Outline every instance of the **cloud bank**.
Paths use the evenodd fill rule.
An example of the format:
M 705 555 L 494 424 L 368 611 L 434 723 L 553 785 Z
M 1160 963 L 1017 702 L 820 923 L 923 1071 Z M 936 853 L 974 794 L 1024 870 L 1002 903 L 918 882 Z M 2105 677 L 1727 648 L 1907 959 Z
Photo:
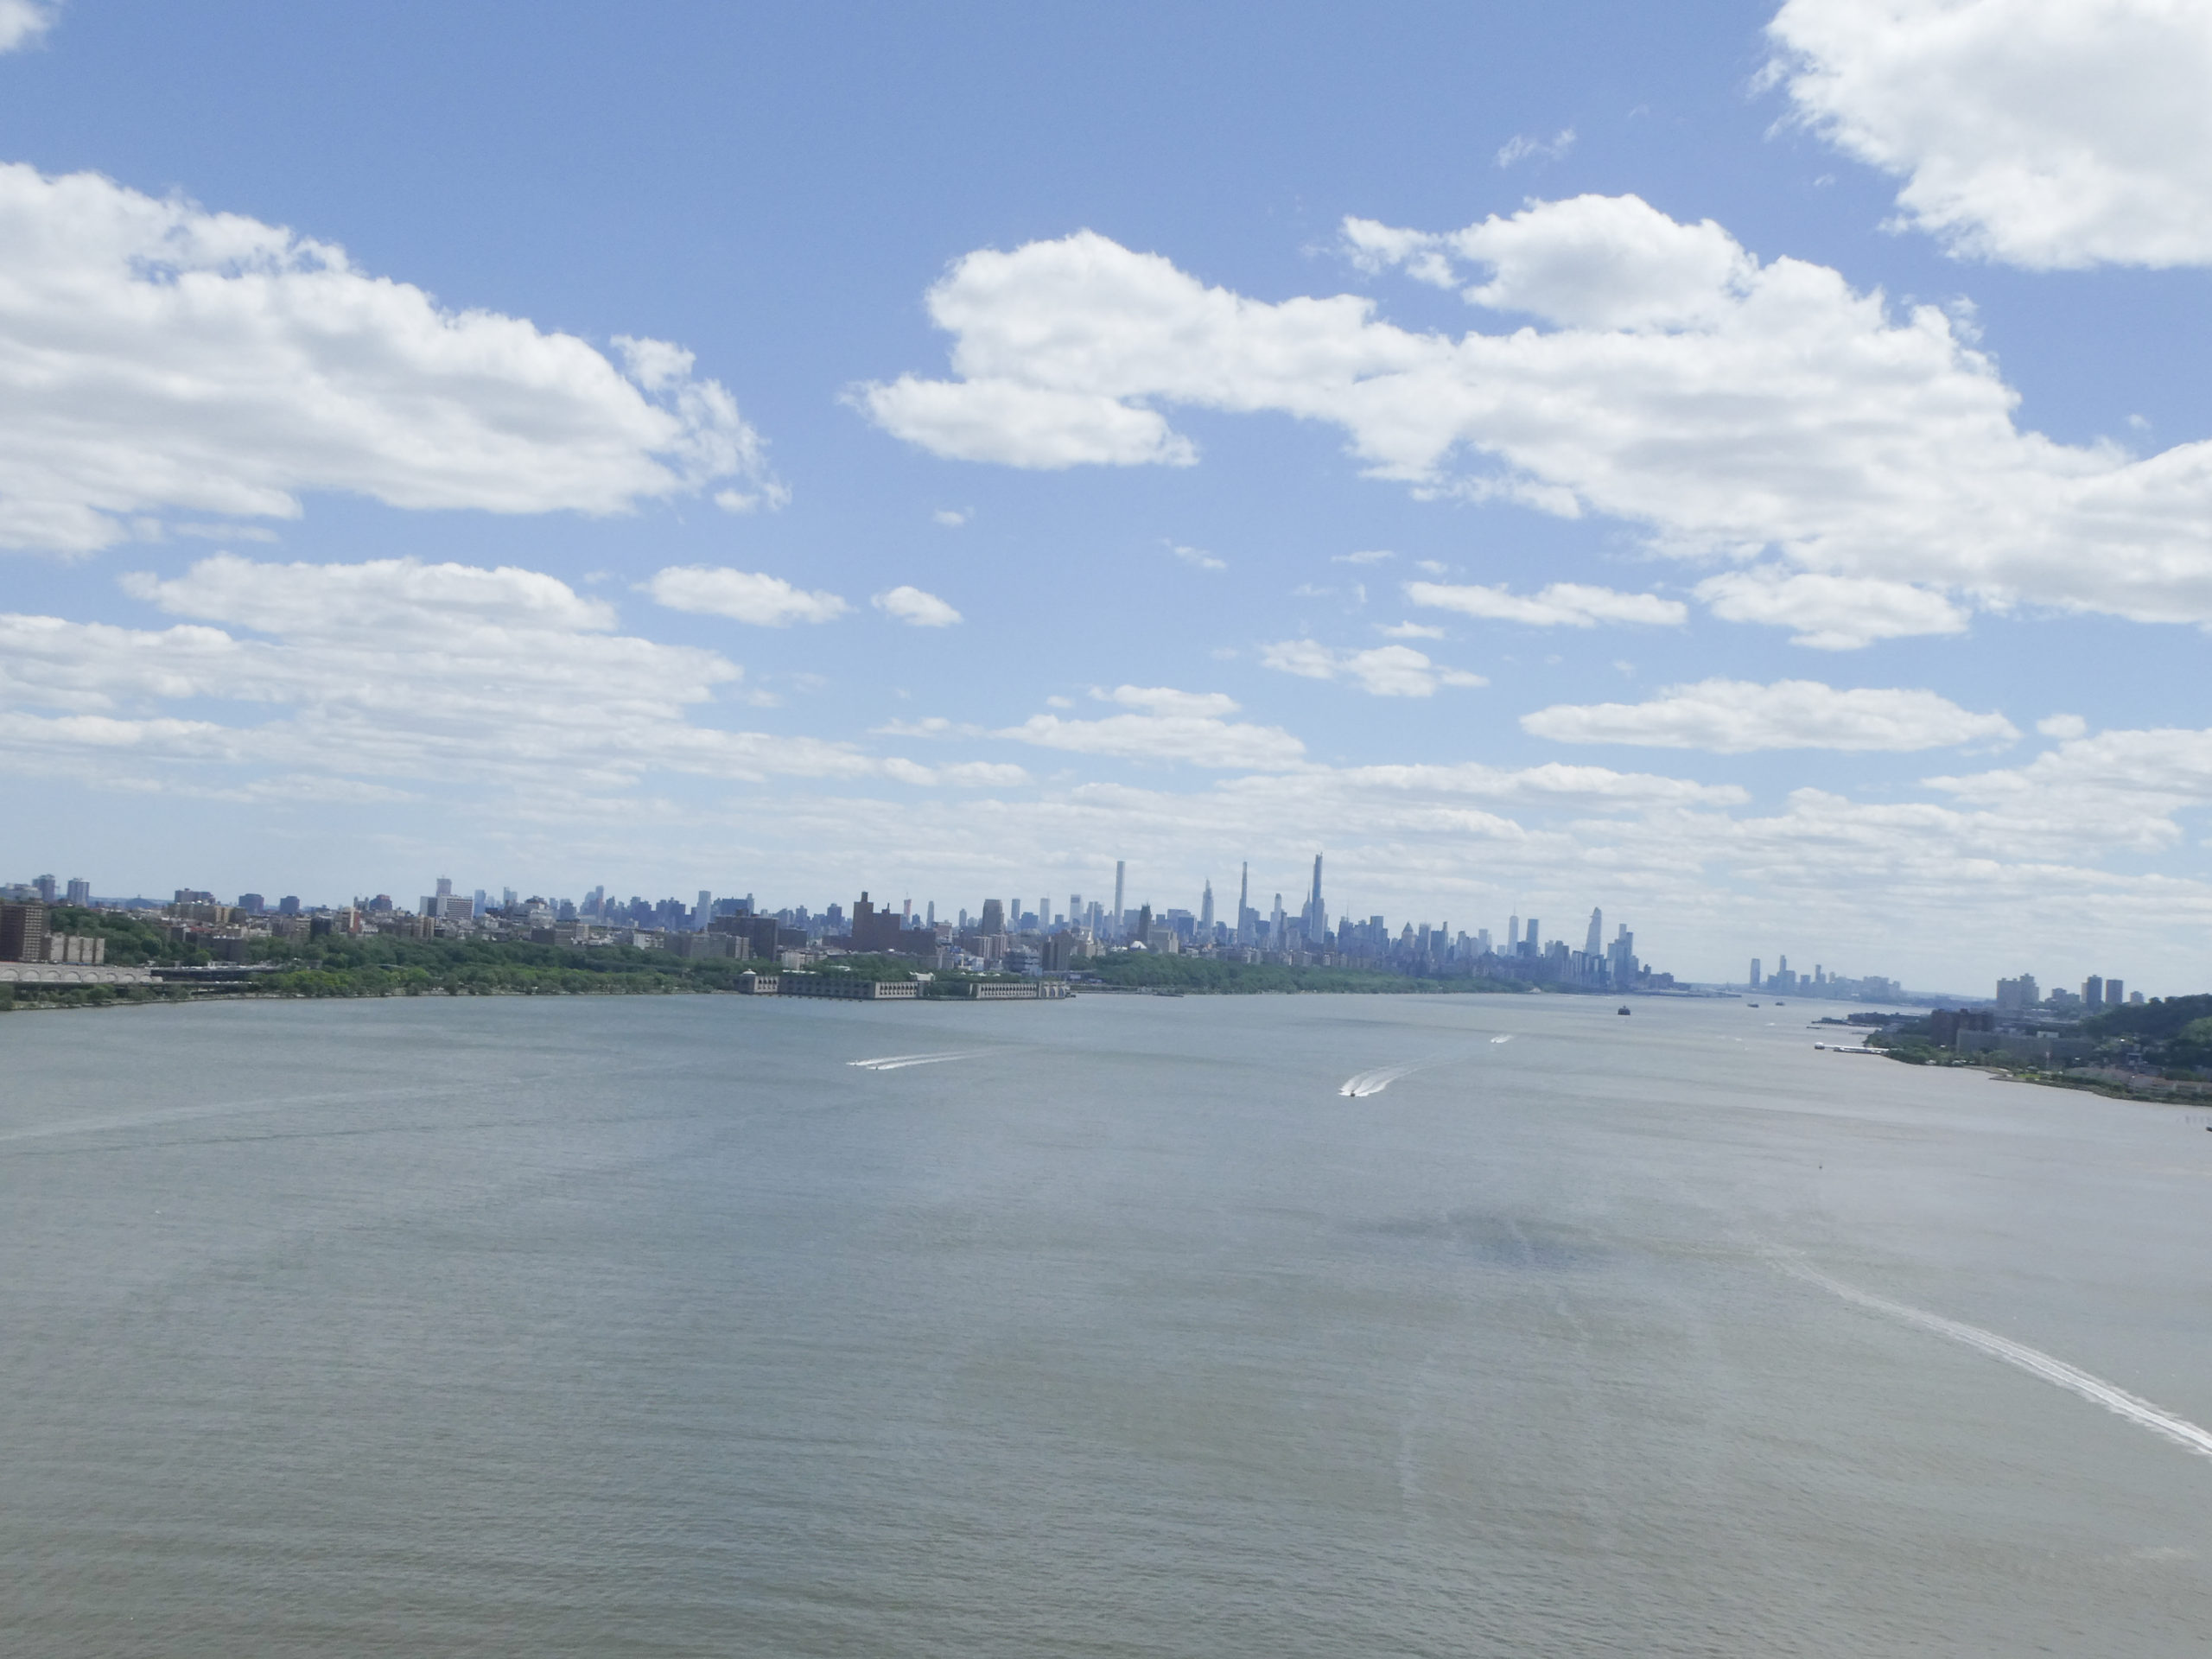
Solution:
M 2212 263 L 2212 8 L 2181 0 L 1788 0 L 1768 27 L 1777 53 L 1774 68 L 1802 118 L 1850 156 L 1904 180 L 1897 200 L 1903 222 L 1940 238 L 1954 253 L 2044 270 L 2111 264 L 2163 267 Z
M 1936 307 L 1894 311 L 1881 294 L 1855 291 L 1837 270 L 1786 257 L 1761 262 L 1714 223 L 1680 224 L 1635 197 L 1582 196 L 1439 234 L 1347 221 L 1346 249 L 1367 267 L 1457 289 L 1473 304 L 1531 320 L 1507 333 L 1415 334 L 1378 319 L 1375 302 L 1352 295 L 1264 302 L 1201 283 L 1159 255 L 1133 251 L 1092 232 L 963 257 L 928 295 L 931 317 L 952 336 L 952 379 L 903 377 L 859 389 L 857 400 L 885 429 L 939 455 L 1021 467 L 1193 463 L 1197 450 L 1168 423 L 1168 408 L 1282 413 L 1340 429 L 1370 475 L 1429 493 L 1505 499 L 1565 517 L 1596 513 L 1644 525 L 1658 551 L 1750 567 L 1758 586 L 1713 590 L 1739 619 L 1777 621 L 1828 646 L 1955 627 L 1963 605 L 2040 605 L 2163 621 L 2212 622 L 2212 443 L 2186 444 L 2139 461 L 2113 445 L 2065 445 L 2015 424 L 2017 395 Z M 1785 587 L 1801 573 L 1862 585 Z
M 786 777 L 990 785 L 1024 776 L 1017 766 L 930 768 L 869 755 L 844 742 L 726 729 L 709 717 L 719 696 L 743 680 L 743 670 L 716 652 L 623 634 L 611 607 L 539 571 L 390 559 L 350 564 L 262 563 L 219 554 L 170 579 L 140 573 L 124 578 L 126 593 L 182 623 L 152 630 L 25 614 L 0 615 L 0 764 L 12 774 L 73 777 L 113 790 L 254 798 L 280 786 L 308 798 L 371 788 L 390 799 L 461 781 L 528 798 L 538 811 L 589 814 L 587 801 L 630 791 L 655 772 L 750 784 Z
M 341 250 L 250 219 L 148 196 L 88 173 L 50 178 L 25 165 L 0 169 L 0 546 L 81 555 L 143 531 L 138 518 L 175 512 L 252 518 L 297 517 L 303 491 L 348 491 L 401 508 L 606 514 L 724 483 L 715 499 L 737 511 L 780 499 L 760 439 L 720 383 L 695 376 L 691 354 L 666 342 L 617 336 L 620 367 L 584 340 L 487 311 L 448 311 L 417 287 L 360 272 Z
M 1520 724 L 1532 734 L 1569 743 L 1616 743 L 1733 753 L 1790 748 L 1905 752 L 1973 743 L 2005 743 L 2018 739 L 2018 731 L 1999 714 L 1973 714 L 1931 691 L 1908 690 L 1838 690 L 1814 681 L 1783 681 L 1767 685 L 1717 678 L 1667 690 L 1653 701 L 1637 704 L 1557 705 L 1523 716 Z

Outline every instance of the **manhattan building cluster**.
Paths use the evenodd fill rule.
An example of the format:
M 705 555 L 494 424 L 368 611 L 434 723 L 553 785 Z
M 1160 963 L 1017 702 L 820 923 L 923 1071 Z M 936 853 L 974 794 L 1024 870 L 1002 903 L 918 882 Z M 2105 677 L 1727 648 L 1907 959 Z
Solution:
M 1579 940 L 1547 935 L 1538 918 L 1513 915 L 1498 938 L 1486 927 L 1454 932 L 1446 921 L 1393 924 L 1382 914 L 1332 916 L 1323 893 L 1324 859 L 1316 855 L 1309 882 L 1294 909 L 1279 891 L 1264 910 L 1255 901 L 1248 865 L 1240 874 L 1234 909 L 1219 906 L 1209 880 L 1193 908 L 1132 901 L 1127 863 L 1116 862 L 1111 897 L 992 897 L 944 915 L 935 900 L 880 902 L 864 890 L 849 904 L 764 909 L 753 894 L 624 899 L 599 886 L 580 899 L 520 894 L 514 887 L 460 889 L 447 877 L 408 905 L 382 893 L 337 905 L 306 905 L 296 896 L 242 893 L 231 903 L 206 890 L 178 888 L 168 901 L 94 899 L 88 881 L 72 879 L 62 892 L 50 875 L 0 893 L 46 942 L 45 909 L 58 903 L 156 910 L 175 944 L 219 960 L 245 960 L 257 939 L 340 935 L 532 942 L 571 947 L 662 950 L 686 957 L 728 957 L 802 970 L 843 953 L 870 953 L 912 958 L 916 968 L 1054 977 L 1082 973 L 1091 958 L 1117 951 L 1300 966 L 1342 967 L 1427 977 L 1484 977 L 1586 991 L 1667 990 L 1676 982 L 1638 960 L 1634 934 L 1624 925 L 1607 940 L 1602 914 L 1593 908 Z M 44 942 L 42 950 L 77 948 Z
M 2023 973 L 2018 977 L 1997 981 L 1994 1009 L 2000 1014 L 2044 1012 L 2066 1014 L 2093 1014 L 2105 1008 L 2145 1002 L 2143 992 L 2127 993 L 2122 978 L 2088 976 L 2078 993 L 2061 987 L 2044 995 L 2034 975 Z
M 1773 973 L 1764 972 L 1762 958 L 1751 958 L 1744 989 L 1779 997 L 1796 995 L 1847 1001 L 1891 1001 L 1906 995 L 1897 981 L 1877 974 L 1854 977 L 1829 974 L 1823 964 L 1817 963 L 1809 976 L 1790 969 L 1787 956 L 1779 956 Z

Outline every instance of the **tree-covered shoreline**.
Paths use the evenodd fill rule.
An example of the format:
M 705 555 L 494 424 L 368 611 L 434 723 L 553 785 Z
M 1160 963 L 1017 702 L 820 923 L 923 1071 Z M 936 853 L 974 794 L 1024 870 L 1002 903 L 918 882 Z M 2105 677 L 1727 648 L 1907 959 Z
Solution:
M 413 939 L 380 935 L 254 939 L 233 976 L 144 985 L 0 984 L 0 1009 L 92 1007 L 241 997 L 321 999 L 435 995 L 590 995 L 734 994 L 741 974 L 782 972 L 776 963 L 613 947 L 587 949 L 509 941 Z M 1429 979 L 1352 969 L 1242 963 L 1125 951 L 1082 965 L 1097 988 L 1200 995 L 1310 993 L 1382 995 L 1515 994 L 1529 988 L 1515 982 L 1471 978 Z M 130 913 L 56 907 L 55 931 L 104 936 L 110 965 L 163 964 L 224 970 L 205 950 L 179 947 L 162 927 Z M 818 970 L 867 979 L 904 980 L 918 971 L 911 959 L 851 954 L 820 964 Z M 973 977 L 939 972 L 939 982 Z
M 1371 995 L 1522 994 L 1530 988 L 1516 982 L 1473 977 L 1421 978 L 1367 969 L 1228 961 L 1220 959 L 1132 951 L 1113 953 L 1085 963 L 1079 971 L 1112 989 L 1138 989 L 1197 995 L 1247 995 L 1280 992 Z

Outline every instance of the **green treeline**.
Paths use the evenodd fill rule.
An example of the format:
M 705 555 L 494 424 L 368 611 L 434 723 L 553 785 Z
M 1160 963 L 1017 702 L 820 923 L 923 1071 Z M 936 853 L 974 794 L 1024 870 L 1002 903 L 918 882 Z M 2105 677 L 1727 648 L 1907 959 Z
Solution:
M 1192 957 L 1132 952 L 1109 953 L 1086 966 L 1108 985 L 1205 994 L 1253 994 L 1267 992 L 1323 992 L 1349 994 L 1447 994 L 1517 993 L 1529 988 L 1519 982 L 1482 978 L 1429 979 L 1356 969 L 1243 963 Z
M 105 963 L 111 965 L 140 965 L 152 962 L 169 962 L 180 959 L 177 949 L 168 942 L 165 924 L 149 919 L 149 912 L 109 912 L 59 904 L 49 907 L 48 925 L 50 933 L 105 938 Z M 207 961 L 207 952 L 186 955 L 185 960 Z
M 257 938 L 247 945 L 245 961 L 261 969 L 241 979 L 203 985 L 0 987 L 0 1007 L 90 1006 L 181 1000 L 198 995 L 252 994 L 321 998 L 438 995 L 661 995 L 731 992 L 743 972 L 779 973 L 776 964 L 721 958 L 683 958 L 663 950 L 606 946 L 586 949 L 516 942 L 334 935 L 321 938 Z M 1516 982 L 1474 978 L 1427 979 L 1356 969 L 1289 966 L 1127 952 L 1110 955 L 1088 965 L 1109 986 L 1206 994 L 1281 992 L 1408 994 L 1513 993 L 1529 988 Z M 135 915 L 56 906 L 53 913 L 55 931 L 105 936 L 108 963 L 207 964 L 209 953 L 173 944 L 163 926 Z M 856 954 L 839 958 L 818 970 L 870 980 L 906 980 L 913 975 L 911 960 Z M 940 982 L 972 976 L 939 973 Z
M 2082 1021 L 2082 1033 L 2099 1038 L 2133 1038 L 2161 1065 L 2171 1068 L 2193 1069 L 2212 1067 L 2212 994 L 2164 998 L 2112 1008 Z
M 586 949 L 524 943 L 473 940 L 413 940 L 383 935 L 257 942 L 257 959 L 285 964 L 277 971 L 253 976 L 250 988 L 268 993 L 318 997 L 409 995 L 641 995 L 728 991 L 747 967 L 772 973 L 773 966 L 722 958 L 683 959 L 666 952 L 613 946 Z

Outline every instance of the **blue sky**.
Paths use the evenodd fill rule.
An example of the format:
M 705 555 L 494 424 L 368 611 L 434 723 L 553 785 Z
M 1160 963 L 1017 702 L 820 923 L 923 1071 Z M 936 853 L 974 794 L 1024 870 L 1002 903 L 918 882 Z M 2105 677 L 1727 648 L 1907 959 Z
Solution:
M 1292 891 L 1325 849 L 1332 907 L 1497 931 L 1514 911 L 1575 937 L 1594 903 L 1677 973 L 1733 977 L 1751 955 L 1972 989 L 2001 971 L 2192 989 L 2206 922 L 2203 626 L 2212 611 L 2212 468 L 2203 302 L 2212 214 L 2201 72 L 2212 64 L 2212 7 L 2119 0 L 1677 6 L 1046 9 L 389 6 L 363 12 L 0 2 L 0 218 L 1 551 L 0 761 L 40 804 L 0 828 L 9 872 L 90 875 L 98 892 L 421 893 L 432 877 L 555 893 L 753 892 L 779 902 L 1100 893 L 1126 857 L 1137 897 L 1194 906 L 1200 880 Z

